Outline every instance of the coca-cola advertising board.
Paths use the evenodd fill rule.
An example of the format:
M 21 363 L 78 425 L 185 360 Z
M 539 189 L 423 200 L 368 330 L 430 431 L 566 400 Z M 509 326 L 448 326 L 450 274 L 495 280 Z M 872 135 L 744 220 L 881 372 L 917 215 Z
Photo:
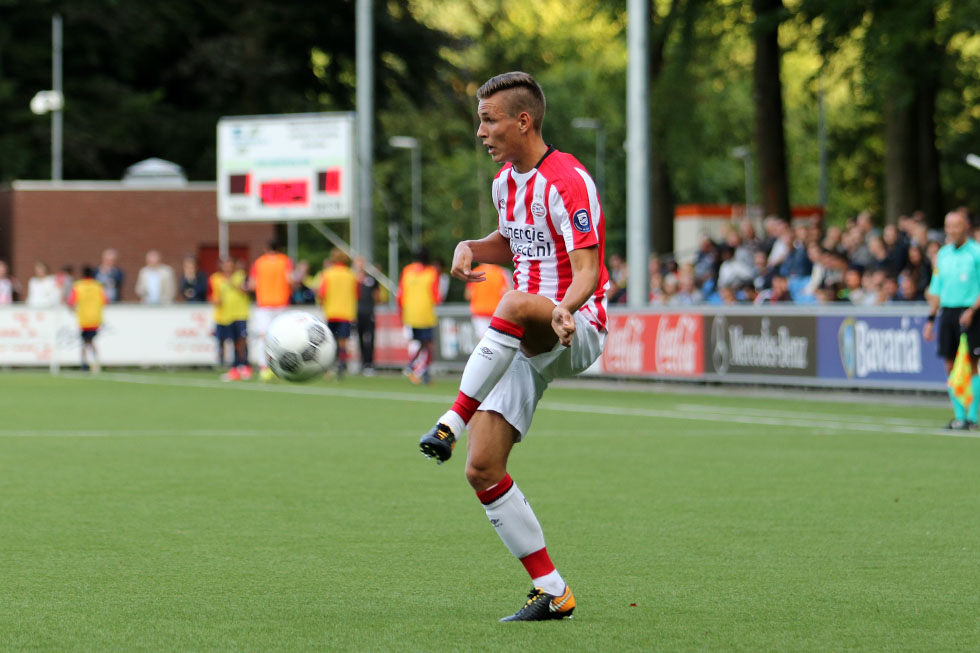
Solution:
M 704 374 L 703 355 L 702 316 L 697 314 L 653 314 L 619 313 L 609 316 L 608 335 L 601 363 L 602 373 L 621 375 L 658 375 L 674 377 L 696 377 Z

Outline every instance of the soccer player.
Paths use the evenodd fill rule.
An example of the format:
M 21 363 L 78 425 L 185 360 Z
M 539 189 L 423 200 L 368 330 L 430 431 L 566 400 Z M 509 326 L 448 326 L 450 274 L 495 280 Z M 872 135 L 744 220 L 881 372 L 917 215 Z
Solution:
M 472 270 L 473 274 L 482 275 L 486 279 L 482 282 L 470 282 L 466 284 L 465 295 L 469 303 L 474 331 L 477 338 L 482 337 L 489 327 L 490 321 L 498 304 L 504 295 L 510 288 L 505 270 L 501 266 L 490 264 L 481 264 Z
M 961 336 L 963 332 L 967 335 L 972 372 L 971 384 L 973 400 L 969 407 L 964 407 L 954 395 L 953 388 L 948 388 L 954 411 L 954 419 L 949 422 L 946 428 L 956 430 L 976 430 L 980 403 L 980 379 L 977 375 L 977 363 L 980 356 L 980 319 L 975 318 L 980 305 L 980 244 L 971 238 L 969 221 L 965 212 L 955 211 L 947 214 L 944 223 L 947 241 L 937 254 L 936 264 L 926 296 L 930 306 L 930 315 L 923 329 L 924 340 L 931 340 L 936 335 L 934 325 L 938 314 L 938 353 L 944 360 L 947 376 L 952 370 Z
M 225 342 L 231 342 L 233 350 L 233 359 L 231 367 L 222 377 L 223 380 L 249 380 L 252 374 L 247 359 L 247 323 L 249 308 L 249 298 L 246 288 L 246 272 L 238 267 L 234 260 L 226 257 L 220 262 L 220 270 L 212 274 L 209 280 L 209 297 L 215 307 L 216 336 L 218 341 L 218 358 L 219 366 L 223 365 Z
M 265 352 L 264 339 L 268 328 L 273 319 L 284 311 L 288 304 L 291 292 L 292 262 L 285 254 L 281 253 L 279 244 L 275 241 L 270 241 L 264 254 L 257 258 L 253 264 L 249 276 L 248 289 L 255 292 L 255 305 L 254 326 L 259 343 L 257 354 L 260 369 L 259 378 L 263 381 L 271 380 L 275 374 L 268 368 Z
M 103 286 L 95 279 L 96 271 L 92 266 L 84 266 L 81 279 L 75 282 L 67 300 L 67 304 L 75 309 L 82 342 L 81 363 L 81 369 L 85 371 L 89 370 L 88 354 L 91 354 L 91 370 L 97 374 L 100 370 L 100 366 L 94 340 L 102 323 L 102 317 L 103 307 L 109 303 L 109 297 Z
M 317 295 L 321 303 L 327 324 L 336 341 L 337 347 L 337 377 L 342 378 L 347 368 L 348 355 L 346 345 L 351 333 L 352 323 L 356 316 L 357 304 L 357 291 L 358 285 L 356 276 L 349 266 L 349 258 L 340 250 L 335 248 L 331 252 L 330 258 L 324 261 L 323 271 Z
M 429 366 L 432 358 L 432 345 L 437 319 L 435 308 L 441 299 L 440 284 L 440 277 L 436 268 L 430 264 L 428 253 L 423 248 L 414 253 L 413 262 L 404 268 L 400 277 L 397 298 L 399 311 L 403 325 L 411 329 L 412 339 L 419 344 L 409 363 L 409 379 L 416 384 L 430 382 Z
M 461 280 L 480 283 L 485 277 L 473 271 L 474 262 L 504 264 L 514 260 L 514 285 L 497 306 L 487 331 L 465 365 L 456 402 L 420 440 L 421 453 L 442 462 L 448 460 L 465 427 L 469 427 L 465 474 L 501 539 L 532 578 L 533 587 L 522 609 L 501 621 L 532 621 L 570 617 L 575 606 L 574 596 L 548 555 L 541 526 L 529 504 L 505 468 L 512 447 L 527 434 L 537 403 L 552 378 L 573 376 L 585 370 L 600 356 L 606 337 L 606 296 L 609 278 L 604 266 L 604 220 L 594 182 L 579 161 L 544 142 L 541 131 L 546 99 L 536 81 L 525 72 L 510 72 L 491 78 L 477 91 L 479 126 L 477 135 L 495 162 L 504 164 L 493 181 L 492 196 L 498 212 L 498 228 L 483 239 L 459 242 L 453 255 L 452 275 Z

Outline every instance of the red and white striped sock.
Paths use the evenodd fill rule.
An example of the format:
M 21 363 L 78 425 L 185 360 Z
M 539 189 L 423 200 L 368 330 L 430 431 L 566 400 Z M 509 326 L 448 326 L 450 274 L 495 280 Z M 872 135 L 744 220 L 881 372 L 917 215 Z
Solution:
M 549 594 L 559 596 L 564 592 L 565 582 L 555 568 L 547 552 L 542 529 L 534 513 L 526 499 L 508 473 L 498 484 L 476 494 L 484 506 L 488 518 L 509 551 L 522 562 L 535 587 L 539 587 Z
M 479 406 L 503 375 L 513 360 L 519 348 L 525 330 L 515 323 L 493 316 L 489 327 L 469 358 L 463 372 L 458 396 L 452 408 L 438 421 L 448 426 L 458 438 Z

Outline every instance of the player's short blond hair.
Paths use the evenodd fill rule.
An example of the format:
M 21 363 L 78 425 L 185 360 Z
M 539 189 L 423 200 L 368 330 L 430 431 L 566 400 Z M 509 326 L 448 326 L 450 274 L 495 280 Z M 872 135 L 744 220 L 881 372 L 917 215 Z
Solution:
M 476 95 L 477 99 L 483 100 L 503 91 L 509 91 L 507 104 L 508 114 L 512 118 L 517 116 L 522 112 L 526 112 L 531 116 L 533 128 L 537 131 L 541 131 L 546 108 L 546 102 L 544 94 L 540 86 L 530 74 L 519 71 L 512 71 L 492 77 L 479 88 Z

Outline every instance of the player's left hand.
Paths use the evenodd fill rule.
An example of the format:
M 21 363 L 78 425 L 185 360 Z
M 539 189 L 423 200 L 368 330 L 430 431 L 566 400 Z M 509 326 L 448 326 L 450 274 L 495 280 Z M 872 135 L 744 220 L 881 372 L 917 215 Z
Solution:
M 964 329 L 969 328 L 972 323 L 974 315 L 974 312 L 972 308 L 966 308 L 961 314 L 959 320 L 960 324 Z
M 561 306 L 555 306 L 552 316 L 552 328 L 558 336 L 560 342 L 565 346 L 570 346 L 576 329 L 574 319 L 569 311 L 565 308 Z

